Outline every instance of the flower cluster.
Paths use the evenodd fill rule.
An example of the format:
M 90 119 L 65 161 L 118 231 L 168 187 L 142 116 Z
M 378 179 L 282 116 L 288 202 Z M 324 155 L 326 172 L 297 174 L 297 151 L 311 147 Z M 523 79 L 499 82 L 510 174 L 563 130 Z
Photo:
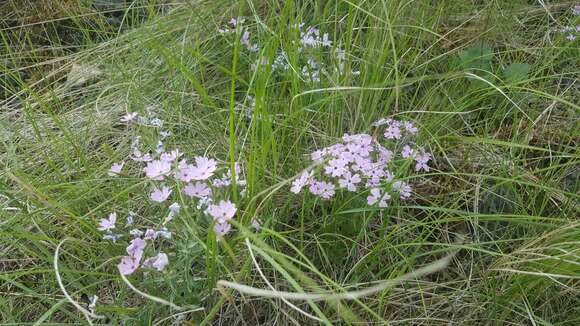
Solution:
M 245 195 L 245 182 L 240 166 L 236 163 L 234 173 L 227 167 L 221 168 L 216 160 L 205 156 L 196 156 L 190 161 L 182 157 L 183 153 L 179 150 L 166 151 L 162 140 L 169 136 L 169 132 L 160 131 L 160 139 L 155 147 L 155 151 L 143 152 L 140 147 L 140 138 L 136 137 L 132 144 L 132 153 L 128 160 L 113 164 L 107 172 L 110 177 L 122 176 L 124 167 L 136 164 L 141 167 L 133 170 L 139 171 L 152 183 L 147 197 L 151 202 L 159 204 L 170 202 L 167 206 L 168 212 L 159 229 L 147 228 L 143 229 L 133 228 L 128 231 L 122 231 L 117 228 L 117 213 L 113 212 L 99 221 L 97 229 L 104 233 L 103 238 L 115 242 L 126 236 L 132 239 L 126 249 L 127 255 L 123 257 L 118 266 L 120 272 L 125 275 L 132 274 L 140 267 L 162 271 L 169 262 L 168 256 L 163 252 L 159 252 L 145 259 L 144 254 L 148 243 L 163 239 L 170 240 L 173 234 L 166 227 L 179 213 L 181 206 L 176 202 L 171 200 L 177 191 L 181 191 L 185 196 L 192 199 L 194 206 L 201 215 L 209 217 L 216 235 L 225 236 L 231 229 L 230 220 L 236 215 L 237 207 L 228 199 L 235 181 L 241 197 Z M 121 122 L 142 124 L 150 127 L 161 128 L 163 121 L 154 117 L 153 113 L 149 113 L 147 118 L 139 119 L 139 113 L 129 113 L 121 118 Z M 125 228 L 132 227 L 136 214 L 131 211 L 126 219 Z M 252 225 L 258 230 L 260 224 L 256 221 L 252 221 Z M 151 120 L 157 119 L 158 123 L 152 124 Z
M 272 60 L 266 57 L 258 57 L 251 66 L 254 71 L 260 66 L 270 66 L 272 71 L 297 71 L 306 82 L 312 83 L 321 81 L 321 76 L 333 70 L 340 74 L 344 74 L 345 68 L 346 52 L 336 45 L 333 51 L 329 52 L 334 54 L 337 68 L 331 69 L 322 62 L 316 59 L 321 57 L 320 49 L 329 49 L 333 48 L 333 42 L 330 38 L 328 33 L 322 33 L 318 28 L 301 23 L 294 26 L 297 29 L 299 37 L 297 47 L 299 55 L 299 62 L 301 66 L 297 69 L 290 70 L 290 65 L 288 55 L 284 50 L 279 50 L 275 58 Z M 223 27 L 217 30 L 222 34 L 234 34 L 239 27 L 241 33 L 240 42 L 251 53 L 256 53 L 260 52 L 260 44 L 251 42 L 251 35 L 248 28 L 242 26 L 246 20 L 239 18 L 233 18 Z M 360 71 L 352 71 L 352 75 L 359 75 Z
M 391 119 L 382 119 L 372 124 L 376 127 L 384 128 L 382 134 L 377 138 L 367 134 L 344 135 L 341 142 L 314 152 L 310 155 L 315 167 L 303 171 L 298 178 L 294 180 L 290 190 L 296 194 L 307 188 L 310 193 L 323 199 L 331 199 L 338 190 L 353 192 L 368 189 L 367 204 L 386 208 L 390 199 L 395 195 L 400 198 L 405 199 L 410 197 L 412 189 L 410 185 L 403 181 L 397 180 L 394 172 L 402 173 L 401 168 L 405 162 L 413 161 L 415 172 L 431 170 L 428 164 L 432 156 L 414 143 L 413 139 L 418 130 L 412 122 L 403 122 Z
M 559 31 L 564 34 L 566 34 L 566 39 L 569 41 L 574 41 L 580 33 L 580 25 L 575 25 L 577 26 L 566 26 L 560 29 Z M 580 5 L 576 5 L 571 8 L 572 16 L 576 16 L 574 17 L 580 16 Z
M 128 275 L 134 273 L 140 266 L 144 268 L 152 268 L 162 272 L 168 263 L 168 255 L 160 251 L 154 256 L 148 258 L 141 262 L 148 241 L 154 241 L 157 239 L 171 239 L 172 235 L 165 227 L 159 230 L 147 229 L 143 231 L 137 228 L 131 230 L 127 233 L 133 237 L 126 249 L 127 255 L 123 257 L 118 265 L 119 271 L 124 275 Z M 117 213 L 113 212 L 106 218 L 100 220 L 97 230 L 105 232 L 104 239 L 115 242 L 124 236 L 122 233 L 115 233 L 117 226 Z M 133 223 L 134 218 L 137 214 L 130 212 L 126 219 L 125 228 L 130 227 Z M 180 207 L 175 204 L 170 207 L 170 215 L 178 214 Z

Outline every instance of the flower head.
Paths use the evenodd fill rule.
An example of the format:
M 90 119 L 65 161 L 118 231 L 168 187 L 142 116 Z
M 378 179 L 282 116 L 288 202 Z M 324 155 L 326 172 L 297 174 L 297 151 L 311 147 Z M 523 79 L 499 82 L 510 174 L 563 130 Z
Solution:
M 212 190 L 205 183 L 201 182 L 197 182 L 193 184 L 190 183 L 186 185 L 183 189 L 184 194 L 185 194 L 190 197 L 202 198 L 206 198 L 212 195 Z
M 174 150 L 168 153 L 165 153 L 161 154 L 160 158 L 162 161 L 171 162 L 175 161 L 175 160 L 183 154 L 177 149 Z
M 165 176 L 171 171 L 171 162 L 160 160 L 155 160 L 148 163 L 144 170 L 146 176 L 153 180 L 164 180 Z
M 231 229 L 231 225 L 227 222 L 222 222 L 224 223 L 216 223 L 214 226 L 214 230 L 217 235 L 222 236 L 226 235 Z
M 335 193 L 333 184 L 328 182 L 320 181 L 313 180 L 310 184 L 310 185 L 309 189 L 312 194 L 319 196 L 324 199 L 330 199 Z
M 431 158 L 431 154 L 423 152 L 424 153 L 416 154 L 415 157 L 416 164 L 414 169 L 418 172 L 422 170 L 426 171 L 427 173 L 430 169 L 430 168 L 427 164 L 428 162 Z
M 133 121 L 138 115 L 138 113 L 136 112 L 129 112 L 121 118 L 120 121 L 123 122 L 127 123 Z
M 169 187 L 164 186 L 160 189 L 156 188 L 154 190 L 150 195 L 150 199 L 156 202 L 162 202 L 166 200 L 167 200 L 172 191 Z
M 216 205 L 214 204 L 209 206 L 206 211 L 207 214 L 211 216 L 219 223 L 223 223 L 231 219 L 235 214 L 237 209 L 234 204 L 229 201 L 222 200 Z
M 129 256 L 126 256 L 122 257 L 121 262 L 117 265 L 119 272 L 123 275 L 129 275 L 133 273 L 138 269 L 139 265 L 139 261 L 138 261 L 133 257 Z
M 387 202 L 391 197 L 388 192 L 381 194 L 381 190 L 378 188 L 372 188 L 368 197 L 367 198 L 367 202 L 369 205 L 373 205 L 377 203 L 379 207 L 383 208 L 388 206 Z
M 110 176 L 117 176 L 121 171 L 125 163 L 124 161 L 120 163 L 113 163 L 108 172 L 109 177 Z
M 251 221 L 251 225 L 256 231 L 260 231 L 261 227 L 261 224 L 258 219 L 254 218 Z
M 305 187 L 309 183 L 313 175 L 312 171 L 304 171 L 300 176 L 300 177 L 293 181 L 290 191 L 296 194 L 300 192 L 304 186 Z
M 117 218 L 117 216 L 116 212 L 114 212 L 109 215 L 108 219 L 101 219 L 99 223 L 99 227 L 97 229 L 100 231 L 108 231 L 114 229 Z
M 393 184 L 392 189 L 395 191 L 399 192 L 401 198 L 405 199 L 410 197 L 411 195 L 412 188 L 407 183 L 400 181 L 395 181 Z
M 143 262 L 142 266 L 146 268 L 153 268 L 160 272 L 164 270 L 166 266 L 169 262 L 168 257 L 165 253 L 161 252 L 155 256 L 147 259 Z
M 399 139 L 402 137 L 401 130 L 399 126 L 395 124 L 390 124 L 386 129 L 384 133 L 384 137 L 388 139 Z
M 361 181 L 359 174 L 353 174 L 349 173 L 344 174 L 342 178 L 338 180 L 340 188 L 345 188 L 349 191 L 353 192 L 357 190 L 357 186 Z

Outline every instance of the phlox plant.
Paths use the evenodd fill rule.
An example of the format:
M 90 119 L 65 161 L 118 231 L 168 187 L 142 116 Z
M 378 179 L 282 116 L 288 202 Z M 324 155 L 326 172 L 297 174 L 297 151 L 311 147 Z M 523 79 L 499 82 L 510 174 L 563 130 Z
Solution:
M 433 157 L 414 141 L 418 129 L 412 122 L 389 119 L 380 119 L 372 125 L 378 129 L 375 136 L 364 134 L 344 135 L 341 142 L 335 144 L 316 151 L 311 154 L 312 165 L 301 173 L 293 182 L 290 191 L 298 195 L 305 188 L 310 194 L 325 200 L 329 200 L 334 197 L 337 191 L 348 192 L 358 194 L 367 194 L 366 203 L 370 206 L 381 208 L 387 207 L 392 199 L 397 198 L 404 200 L 411 197 L 412 187 L 402 179 L 407 173 L 407 166 L 411 166 L 413 172 L 430 171 L 429 162 Z
M 254 61 L 251 65 L 251 70 L 254 71 L 262 66 L 269 66 L 272 73 L 281 74 L 291 72 L 298 73 L 302 80 L 308 83 L 317 83 L 321 81 L 321 77 L 330 74 L 334 72 L 341 75 L 346 72 L 345 67 L 346 53 L 340 46 L 334 45 L 330 35 L 313 26 L 308 26 L 304 23 L 299 23 L 289 27 L 289 33 L 296 32 L 298 37 L 293 43 L 298 55 L 298 67 L 291 67 L 288 53 L 283 49 L 277 49 L 275 58 L 271 58 L 265 57 L 261 51 L 261 45 L 257 42 L 252 41 L 252 32 L 249 27 L 244 25 L 246 19 L 238 17 L 239 18 L 233 18 L 224 26 L 219 28 L 218 32 L 224 35 L 234 35 L 239 36 L 239 41 L 242 47 Z M 351 75 L 360 75 L 360 71 L 352 70 Z
M 186 159 L 179 149 L 166 151 L 162 140 L 167 136 L 168 132 L 160 132 L 161 137 L 154 152 L 142 153 L 139 137 L 134 140 L 132 146 L 132 155 L 125 161 L 114 163 L 108 171 L 108 175 L 113 177 L 124 174 L 123 170 L 126 165 L 131 164 L 137 165 L 140 177 L 145 179 L 150 189 L 147 193 L 147 199 L 154 205 L 166 205 L 169 211 L 157 229 L 151 228 L 141 229 L 133 227 L 137 215 L 131 211 L 128 215 L 123 228 L 117 228 L 117 212 L 111 212 L 108 217 L 100 220 L 97 229 L 104 233 L 103 238 L 114 242 L 126 238 L 131 239 L 126 248 L 126 254 L 118 265 L 119 272 L 124 275 L 132 274 L 140 268 L 153 269 L 162 272 L 169 263 L 169 256 L 159 249 L 164 246 L 169 247 L 172 239 L 171 222 L 180 212 L 181 206 L 178 202 L 177 192 L 181 191 L 185 197 L 191 200 L 187 205 L 192 207 L 195 212 L 207 221 L 210 228 L 220 237 L 227 235 L 232 228 L 229 222 L 236 215 L 238 208 L 230 199 L 234 181 L 241 196 L 245 196 L 245 183 L 240 165 L 235 164 L 235 180 L 229 167 L 222 166 L 217 160 L 204 156 L 196 156 L 191 160 Z M 129 113 L 120 120 L 126 123 L 139 123 L 145 125 L 158 127 L 162 126 L 162 121 L 156 118 L 139 117 L 137 113 Z M 251 222 L 256 229 L 260 224 L 256 221 Z M 145 259 L 148 251 L 156 251 Z

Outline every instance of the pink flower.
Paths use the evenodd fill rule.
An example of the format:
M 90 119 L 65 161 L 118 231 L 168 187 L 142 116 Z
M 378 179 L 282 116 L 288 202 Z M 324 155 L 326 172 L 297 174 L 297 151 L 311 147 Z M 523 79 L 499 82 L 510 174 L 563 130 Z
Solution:
M 341 159 L 331 159 L 325 167 L 325 173 L 330 175 L 333 177 L 338 177 L 344 175 L 347 171 L 346 166 L 347 162 Z
M 259 221 L 255 218 L 254 217 L 251 221 L 251 226 L 257 231 L 259 231 L 261 229 L 261 225 Z
M 391 125 L 387 127 L 384 133 L 384 137 L 388 139 L 400 139 L 401 137 L 401 131 L 399 126 L 395 124 L 391 124 Z
M 378 188 L 372 188 L 370 192 L 370 194 L 367 198 L 367 202 L 369 205 L 373 205 L 377 203 L 378 201 L 378 206 L 382 208 L 386 207 L 388 206 L 387 202 L 391 197 L 388 192 L 385 192 L 382 196 L 381 194 L 381 190 Z
M 156 232 L 152 229 L 147 229 L 145 233 L 144 234 L 144 239 L 147 240 L 153 240 L 157 238 Z
M 191 165 L 186 163 L 185 160 L 181 161 L 179 165 L 179 169 L 177 177 L 181 180 L 185 182 L 189 182 L 193 180 L 205 180 L 211 177 L 214 173 L 217 168 L 217 161 L 203 157 L 196 157 L 196 166 Z
M 122 122 L 130 122 L 135 119 L 138 115 L 138 113 L 136 112 L 128 112 L 127 114 L 123 116 L 120 120 Z
M 190 184 L 192 183 L 187 184 L 183 189 L 183 191 L 187 196 L 191 197 L 202 198 L 206 198 L 212 195 L 212 190 L 205 183 L 201 182 L 197 182 L 194 184 Z
M 150 195 L 150 199 L 156 202 L 162 202 L 166 200 L 167 200 L 172 191 L 169 187 L 164 186 L 160 189 L 156 188 L 154 190 Z
M 313 180 L 310 184 L 310 185 L 309 189 L 312 194 L 319 196 L 324 199 L 330 199 L 335 193 L 334 189 L 334 185 L 331 183 L 320 181 Z
M 372 169 L 373 165 L 369 158 L 361 157 L 355 157 L 355 161 L 351 168 L 352 170 L 356 172 L 361 171 L 368 171 L 368 170 Z
M 144 170 L 146 176 L 153 180 L 164 180 L 165 176 L 171 171 L 171 162 L 164 161 L 160 160 L 155 160 L 148 163 Z
M 296 194 L 300 192 L 304 186 L 308 185 L 311 179 L 313 174 L 312 172 L 304 171 L 300 176 L 300 177 L 295 180 L 292 184 L 290 191 Z
M 138 261 L 140 261 L 145 247 L 146 245 L 146 241 L 140 238 L 136 238 L 131 241 L 129 246 L 126 248 L 126 252 L 127 252 L 129 256 L 133 257 Z
M 116 222 L 117 216 L 116 212 L 114 212 L 110 214 L 108 219 L 101 219 L 99 223 L 99 227 L 97 229 L 100 231 L 106 231 L 111 230 L 115 228 L 115 224 Z
M 413 151 L 409 145 L 405 145 L 402 150 L 401 154 L 403 158 L 408 158 L 412 156 L 413 155 Z
M 227 222 L 222 222 L 224 223 L 217 223 L 214 225 L 214 229 L 215 233 L 219 235 L 219 236 L 223 236 L 227 234 L 231 229 L 231 225 Z
M 113 163 L 108 172 L 109 177 L 110 176 L 117 176 L 121 171 L 125 163 L 124 161 L 120 163 Z
M 160 252 L 155 256 L 147 259 L 143 262 L 142 266 L 145 268 L 154 268 L 159 272 L 163 271 L 169 262 L 168 260 L 168 256 L 164 253 Z
M 134 150 L 133 154 L 131 157 L 132 160 L 139 162 L 150 162 L 153 160 L 151 154 L 149 153 L 143 154 L 138 150 Z
M 410 197 L 411 195 L 412 188 L 406 183 L 401 181 L 397 181 L 393 183 L 392 189 L 395 191 L 399 192 L 401 198 L 405 199 Z
M 129 275 L 135 272 L 139 266 L 139 261 L 138 261 L 133 257 L 129 256 L 126 256 L 122 257 L 121 262 L 117 265 L 119 272 L 123 275 Z
M 361 182 L 361 178 L 358 174 L 350 175 L 352 174 L 348 173 L 342 176 L 344 177 L 338 180 L 340 188 L 345 188 L 349 191 L 354 192 L 357 188 L 356 189 L 357 184 Z
M 196 162 L 196 166 L 198 170 L 198 178 L 194 179 L 196 180 L 205 180 L 211 177 L 214 173 L 217 168 L 217 163 L 215 160 L 206 158 L 207 157 L 199 157 L 199 156 L 195 158 Z
M 178 149 L 177 149 L 167 153 L 165 153 L 161 154 L 160 158 L 162 161 L 171 162 L 175 161 L 176 159 L 182 155 L 182 153 L 180 153 Z
M 121 274 L 128 275 L 134 273 L 137 269 L 141 260 L 146 243 L 143 239 L 137 238 L 132 240 L 130 244 L 126 249 L 128 256 L 124 256 L 121 261 L 117 266 Z
M 423 153 L 415 155 L 415 159 L 416 163 L 415 170 L 418 172 L 422 170 L 429 172 L 430 168 L 427 164 L 428 162 L 431 158 L 431 154 L 423 152 Z
M 393 119 L 388 119 L 382 118 L 378 120 L 374 122 L 373 122 L 372 126 L 377 127 L 387 124 L 389 124 L 392 120 Z
M 378 151 L 379 151 L 379 155 L 378 162 L 381 164 L 385 165 L 389 163 L 392 159 L 394 157 L 394 153 L 391 151 L 383 147 L 384 146 L 377 145 Z
M 206 213 L 214 218 L 218 222 L 216 223 L 222 224 L 231 219 L 235 214 L 237 209 L 234 204 L 228 201 L 221 200 L 218 205 L 211 205 L 207 208 Z
M 408 121 L 403 123 L 404 127 L 408 133 L 415 135 L 416 133 L 417 135 L 418 129 L 414 126 L 415 125 L 411 122 Z
M 311 154 L 311 160 L 317 163 L 320 163 L 324 161 L 324 157 L 326 153 L 325 152 L 324 150 L 318 150 L 312 153 Z

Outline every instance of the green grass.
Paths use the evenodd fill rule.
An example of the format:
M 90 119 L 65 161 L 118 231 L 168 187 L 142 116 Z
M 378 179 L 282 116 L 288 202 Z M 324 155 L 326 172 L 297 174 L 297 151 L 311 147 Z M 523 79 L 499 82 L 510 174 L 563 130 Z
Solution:
M 0 71 L 4 99 L 0 106 L 0 317 L 1 325 L 87 324 L 85 317 L 65 298 L 55 276 L 54 255 L 59 242 L 58 272 L 71 298 L 84 306 L 83 296 L 98 295 L 97 313 L 107 317 L 92 323 L 137 325 L 376 324 L 435 325 L 578 325 L 580 321 L 580 257 L 578 121 L 579 42 L 569 42 L 557 30 L 566 25 L 578 26 L 580 17 L 571 16 L 572 1 L 407 1 L 219 1 L 160 6 L 161 1 L 135 1 L 119 12 L 120 25 L 109 25 L 105 10 L 74 0 L 30 26 L 25 19 L 0 30 L 2 41 Z M 247 196 L 234 199 L 240 210 L 235 219 L 238 230 L 221 242 L 202 231 L 201 219 L 186 198 L 178 198 L 185 210 L 171 223 L 170 265 L 165 273 L 137 273 L 128 279 L 137 289 L 186 309 L 180 312 L 136 293 L 121 279 L 116 267 L 127 243 L 102 241 L 96 222 L 112 211 L 139 213 L 138 226 L 159 225 L 168 210 L 147 200 L 148 182 L 133 176 L 111 178 L 106 175 L 111 164 L 128 157 L 132 139 L 139 134 L 144 145 L 153 149 L 159 136 L 155 130 L 118 123 L 125 111 L 144 113 L 153 106 L 171 134 L 165 148 L 179 148 L 189 156 L 207 153 L 226 163 L 242 162 L 247 182 Z M 421 129 L 418 139 L 436 156 L 432 171 L 410 179 L 416 188 L 412 201 L 396 202 L 381 212 L 364 206 L 366 195 L 340 195 L 328 203 L 288 192 L 290 179 L 307 166 L 310 151 L 334 143 L 343 133 L 370 132 L 373 120 L 391 116 L 413 120 Z M 344 293 L 407 274 L 454 252 L 453 260 L 445 269 L 356 300 L 290 301 L 250 296 L 215 285 L 219 279 L 269 290 L 268 282 L 279 291 Z M 329 72 L 319 83 L 306 83 L 298 72 L 305 63 L 295 44 L 299 36 L 293 26 L 299 22 L 318 27 L 346 52 L 346 71 L 360 70 L 360 75 Z M 245 16 L 254 41 L 261 44 L 261 55 L 273 59 L 279 49 L 284 49 L 295 72 L 273 73 L 267 67 L 251 68 L 258 54 L 249 54 L 234 37 L 217 34 L 216 29 L 235 16 Z M 339 63 L 327 49 L 310 53 L 333 67 Z M 94 71 L 80 80 L 70 72 L 73 65 Z M 263 223 L 262 232 L 252 233 L 248 228 L 253 216 Z M 66 39 L 58 28 L 75 31 L 77 40 Z M 250 110 L 250 96 L 255 99 L 255 108 Z M 138 176 L 137 165 L 128 168 Z

